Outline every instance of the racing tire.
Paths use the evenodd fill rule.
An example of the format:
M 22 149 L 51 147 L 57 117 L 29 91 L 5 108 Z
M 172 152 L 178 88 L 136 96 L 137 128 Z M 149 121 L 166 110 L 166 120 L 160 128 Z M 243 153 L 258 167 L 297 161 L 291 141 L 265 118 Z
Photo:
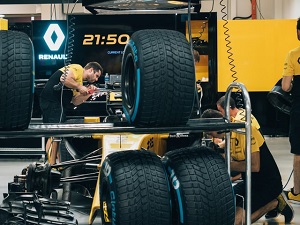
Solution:
M 122 69 L 121 84 L 123 111 L 127 121 L 131 124 L 138 126 L 174 126 L 185 125 L 190 117 L 193 107 L 195 91 L 195 70 L 193 56 L 188 42 L 183 34 L 177 31 L 160 29 L 150 29 L 146 30 L 141 30 L 134 33 L 125 47 L 122 62 Z
M 171 185 L 173 212 L 172 225 L 221 225 L 233 225 L 235 220 L 235 202 L 232 185 L 224 160 L 220 155 L 207 147 L 204 146 L 200 147 L 190 147 L 174 150 L 166 153 L 162 158 L 162 162 L 164 163 Z
M 34 65 L 33 58 L 34 60 L 33 46 L 31 40 L 25 33 L 16 31 L 4 30 L 0 30 L 0 73 L 1 78 L 0 87 L 1 91 L 0 104 L 0 130 L 23 130 L 27 128 L 30 122 L 32 114 L 33 95 L 34 89 Z
M 112 153 L 106 157 L 101 167 L 100 174 L 100 210 L 102 225 L 128 225 L 132 224 L 149 225 L 167 225 L 171 224 L 171 208 L 170 204 L 171 200 L 168 179 L 162 163 L 159 157 L 152 152 L 144 150 L 129 150 Z
M 281 86 L 282 78 L 277 81 L 277 82 L 267 95 L 267 98 L 271 105 L 277 109 L 278 110 L 288 115 L 290 115 L 290 113 L 292 105 L 292 96 L 291 92 L 286 92 L 282 90 Z

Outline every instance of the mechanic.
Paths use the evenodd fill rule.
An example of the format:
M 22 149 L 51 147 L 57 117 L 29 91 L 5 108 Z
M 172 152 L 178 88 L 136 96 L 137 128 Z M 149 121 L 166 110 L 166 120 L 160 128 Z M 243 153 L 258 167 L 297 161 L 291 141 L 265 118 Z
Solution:
M 234 117 L 237 120 L 245 121 L 246 120 L 246 116 L 245 109 L 241 108 L 237 108 L 235 101 L 231 96 L 229 99 L 229 111 L 230 117 Z M 225 96 L 223 96 L 219 98 L 219 99 L 216 103 L 217 109 L 221 112 L 224 117 L 225 115 Z M 251 122 L 255 127 L 257 129 L 261 132 L 259 123 L 258 122 L 256 118 L 251 114 Z
M 231 96 L 229 99 L 229 115 L 237 120 L 245 121 L 246 117 L 245 112 L 245 110 L 241 108 L 242 109 L 237 108 L 235 101 Z M 225 115 L 225 107 L 224 109 L 225 103 L 225 96 L 221 96 L 223 97 L 220 97 L 216 104 L 217 108 L 222 114 L 224 117 Z M 251 119 L 252 125 L 253 125 L 261 132 L 259 123 L 258 122 L 256 118 L 251 114 Z M 238 172 L 234 171 L 232 171 L 232 180 L 234 181 L 240 179 L 240 176 Z M 221 141 L 223 142 L 218 143 L 218 145 L 220 148 L 224 148 L 225 146 L 225 141 Z M 275 211 L 272 216 L 273 217 L 277 216 L 277 212 Z
M 245 121 L 246 117 L 245 110 L 242 108 L 237 108 L 234 99 L 231 97 L 230 96 L 229 103 L 229 111 L 230 117 L 232 117 L 236 119 L 236 120 Z M 225 102 L 225 96 L 223 96 L 217 101 L 216 106 L 217 104 L 217 108 L 225 117 L 225 108 L 224 110 Z M 251 114 L 251 122 L 255 127 L 262 135 L 263 137 L 263 134 L 260 128 L 260 126 L 256 118 Z M 278 211 L 276 207 L 274 210 L 272 210 L 265 215 L 265 216 L 267 219 L 274 218 L 278 216 Z M 221 148 L 221 145 L 224 149 L 225 143 L 225 142 L 218 144 Z
M 41 93 L 40 98 L 40 106 L 42 111 L 43 123 L 62 123 L 66 121 L 66 116 L 65 112 L 67 107 L 73 105 L 73 107 L 81 104 L 88 99 L 96 88 L 92 83 L 96 82 L 103 72 L 103 68 L 99 63 L 95 62 L 88 62 L 84 68 L 78 64 L 71 64 L 59 69 L 50 77 Z M 55 163 L 58 152 L 60 140 L 49 138 L 46 145 L 46 154 L 51 146 L 52 148 L 51 159 L 48 159 L 51 165 Z M 54 86 L 60 82 L 63 84 L 63 88 L 60 90 L 54 90 Z M 86 81 L 90 84 L 86 86 L 83 85 L 83 81 Z
M 291 148 L 291 153 L 294 154 L 293 165 L 293 173 L 294 185 L 291 189 L 287 194 L 288 199 L 296 203 L 300 203 L 300 141 L 299 137 L 300 129 L 300 119 L 299 121 L 300 113 L 300 46 L 290 51 L 289 52 L 285 60 L 283 71 L 282 86 L 283 91 L 291 92 L 292 96 L 292 104 L 290 114 L 289 136 L 289 140 Z M 298 39 L 300 42 L 300 18 L 298 18 L 296 30 Z
M 251 139 L 251 147 L 252 151 L 251 158 L 251 171 L 252 169 L 251 178 L 252 183 L 251 192 L 251 221 L 254 222 L 256 221 L 268 212 L 276 208 L 285 218 L 285 222 L 288 223 L 293 219 L 294 213 L 292 208 L 289 204 L 282 190 L 282 184 L 280 172 L 274 159 L 268 148 L 262 135 L 254 125 L 251 125 L 252 136 Z M 235 224 L 242 224 L 245 219 L 246 194 L 246 153 L 245 144 L 246 138 L 244 133 L 231 132 L 230 141 L 231 162 L 230 167 L 231 171 L 241 172 L 243 180 L 235 185 L 233 186 L 236 197 L 236 213 Z M 218 110 L 208 109 L 202 113 L 202 118 L 223 118 L 223 114 Z M 224 138 L 225 134 L 215 131 L 211 132 L 206 132 L 214 138 Z M 245 121 L 232 117 L 232 122 L 243 122 Z

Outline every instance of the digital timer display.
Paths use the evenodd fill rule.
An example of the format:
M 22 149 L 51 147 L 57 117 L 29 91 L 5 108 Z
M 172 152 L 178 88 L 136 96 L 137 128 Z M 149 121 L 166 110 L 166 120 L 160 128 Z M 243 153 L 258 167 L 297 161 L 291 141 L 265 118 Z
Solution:
M 116 45 L 114 44 L 124 45 L 129 41 L 130 37 L 128 34 L 119 34 L 121 35 L 115 34 L 102 35 L 98 34 L 85 34 L 83 40 L 83 45 Z
M 68 36 L 70 37 L 74 34 L 72 45 L 74 45 L 72 59 L 72 63 L 79 63 L 83 65 L 91 61 L 96 61 L 100 63 L 104 69 L 104 73 L 115 74 L 121 74 L 121 67 L 123 54 L 125 46 L 130 39 L 130 36 L 136 31 L 143 29 L 176 29 L 176 15 L 172 14 L 163 14 L 151 15 L 151 23 L 144 23 L 149 20 L 149 15 L 139 14 L 126 15 L 99 15 L 95 16 L 91 15 L 69 15 L 69 19 L 72 33 Z M 100 83 L 104 83 L 104 78 L 101 76 L 99 80 Z

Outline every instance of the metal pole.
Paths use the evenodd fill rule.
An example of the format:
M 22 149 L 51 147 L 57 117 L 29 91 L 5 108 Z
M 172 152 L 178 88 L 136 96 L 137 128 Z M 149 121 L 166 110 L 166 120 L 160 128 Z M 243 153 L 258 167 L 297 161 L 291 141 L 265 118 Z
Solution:
M 252 19 L 257 19 L 257 15 L 256 10 L 257 3 L 256 0 L 252 0 L 251 2 L 252 8 L 252 14 L 251 15 Z
M 233 88 L 237 88 L 241 90 L 243 95 L 246 114 L 245 130 L 246 140 L 245 146 L 246 150 L 246 199 L 247 203 L 246 208 L 246 225 L 250 225 L 251 223 L 251 135 L 251 104 L 249 94 L 247 90 L 243 84 L 235 82 L 232 82 L 228 87 L 225 96 L 225 116 L 230 122 L 229 106 L 231 93 Z M 226 147 L 227 153 L 226 155 L 227 159 L 226 161 L 228 165 L 228 170 L 230 173 L 230 135 L 228 132 L 226 135 Z

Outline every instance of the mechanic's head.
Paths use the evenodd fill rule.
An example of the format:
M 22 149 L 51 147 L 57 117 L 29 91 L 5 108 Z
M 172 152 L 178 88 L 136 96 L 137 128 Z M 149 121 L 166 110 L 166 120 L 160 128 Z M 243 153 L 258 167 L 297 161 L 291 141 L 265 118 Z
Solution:
M 225 96 L 223 96 L 217 101 L 216 106 L 217 104 L 217 109 L 223 114 L 221 115 L 225 115 Z M 234 100 L 231 96 L 229 100 L 230 102 L 229 101 L 230 105 L 230 109 L 235 109 L 236 107 L 236 105 Z
M 201 90 L 201 80 L 197 80 L 196 83 L 197 90 Z
M 223 118 L 223 116 L 221 112 L 217 110 L 212 109 L 208 109 L 206 110 L 202 113 L 201 118 Z M 207 131 L 209 132 L 204 132 L 208 135 L 213 137 L 214 138 L 221 138 L 221 139 L 223 138 L 225 134 L 223 133 L 221 133 L 217 131 Z
M 88 62 L 84 68 L 87 73 L 86 79 L 89 83 L 93 83 L 96 82 L 103 73 L 103 69 L 101 65 L 97 62 Z

